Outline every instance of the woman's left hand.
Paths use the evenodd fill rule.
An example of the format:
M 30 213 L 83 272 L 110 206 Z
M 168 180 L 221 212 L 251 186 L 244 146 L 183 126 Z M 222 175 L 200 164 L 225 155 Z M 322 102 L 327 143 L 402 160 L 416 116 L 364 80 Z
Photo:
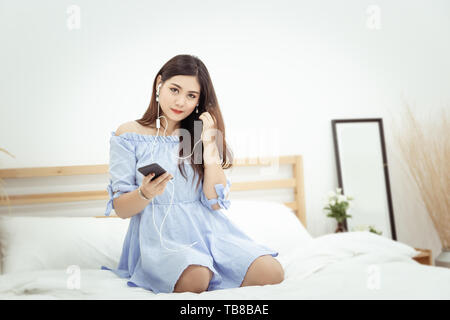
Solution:
M 215 118 L 208 112 L 203 112 L 199 117 L 200 121 L 201 119 L 203 123 L 202 136 L 202 140 L 204 143 L 211 142 L 211 137 L 215 136 L 217 134 L 216 133 L 217 125 Z M 212 129 L 214 130 L 209 130 Z

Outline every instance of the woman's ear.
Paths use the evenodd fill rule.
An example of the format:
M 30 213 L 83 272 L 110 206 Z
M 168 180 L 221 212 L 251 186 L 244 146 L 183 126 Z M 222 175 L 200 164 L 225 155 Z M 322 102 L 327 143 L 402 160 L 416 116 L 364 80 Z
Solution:
M 161 79 L 162 79 L 161 75 L 158 75 L 156 83 L 156 87 L 158 87 L 158 85 L 162 82 Z

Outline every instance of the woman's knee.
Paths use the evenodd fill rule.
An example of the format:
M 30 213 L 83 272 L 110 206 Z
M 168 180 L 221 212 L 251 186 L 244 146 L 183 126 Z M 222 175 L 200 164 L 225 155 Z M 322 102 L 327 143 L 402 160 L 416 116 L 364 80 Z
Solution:
M 284 271 L 279 261 L 271 256 L 266 256 L 265 260 L 259 265 L 260 269 L 260 274 L 262 275 L 261 280 L 261 285 L 273 284 L 277 284 L 281 283 L 284 279 Z
M 281 283 L 284 279 L 284 270 L 282 266 L 278 260 L 272 257 L 272 267 L 271 265 L 268 281 L 271 284 L 276 284 Z
M 277 259 L 270 255 L 266 255 L 259 257 L 251 264 L 243 281 L 241 286 L 256 285 L 279 284 L 284 280 L 284 272 L 283 268 Z
M 183 272 L 175 285 L 174 292 L 189 292 L 200 293 L 206 291 L 208 287 L 213 275 L 212 271 L 208 268 L 200 265 L 189 265 Z

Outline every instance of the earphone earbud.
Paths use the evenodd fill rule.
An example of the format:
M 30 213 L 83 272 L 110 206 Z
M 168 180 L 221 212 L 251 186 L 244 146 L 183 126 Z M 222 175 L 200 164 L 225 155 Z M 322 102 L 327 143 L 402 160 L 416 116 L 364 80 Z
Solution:
M 161 86 L 161 82 L 158 86 L 156 94 L 156 101 L 159 102 L 159 91 Z
M 156 120 L 156 126 L 158 130 L 160 127 L 159 106 L 158 107 L 158 116 Z M 159 91 L 161 86 L 161 82 L 158 86 L 156 94 L 156 101 L 159 102 Z M 158 132 L 159 134 L 159 129 Z

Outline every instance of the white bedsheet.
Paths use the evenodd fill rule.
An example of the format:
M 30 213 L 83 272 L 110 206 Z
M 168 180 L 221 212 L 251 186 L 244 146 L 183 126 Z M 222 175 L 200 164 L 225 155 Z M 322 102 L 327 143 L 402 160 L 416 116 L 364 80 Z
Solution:
M 69 289 L 68 280 L 71 276 L 64 270 L 46 270 L 11 273 L 0 275 L 0 299 L 187 299 L 231 299 L 235 300 L 258 299 L 391 299 L 450 299 L 450 269 L 439 267 L 421 265 L 411 258 L 416 253 L 414 249 L 408 246 L 368 232 L 348 232 L 350 233 L 330 234 L 316 238 L 307 245 L 288 256 L 277 257 L 285 269 L 285 280 L 278 285 L 255 286 L 204 292 L 200 294 L 182 293 L 155 294 L 145 289 L 126 286 L 126 280 L 119 278 L 110 271 L 89 269 L 80 269 L 80 289 Z

